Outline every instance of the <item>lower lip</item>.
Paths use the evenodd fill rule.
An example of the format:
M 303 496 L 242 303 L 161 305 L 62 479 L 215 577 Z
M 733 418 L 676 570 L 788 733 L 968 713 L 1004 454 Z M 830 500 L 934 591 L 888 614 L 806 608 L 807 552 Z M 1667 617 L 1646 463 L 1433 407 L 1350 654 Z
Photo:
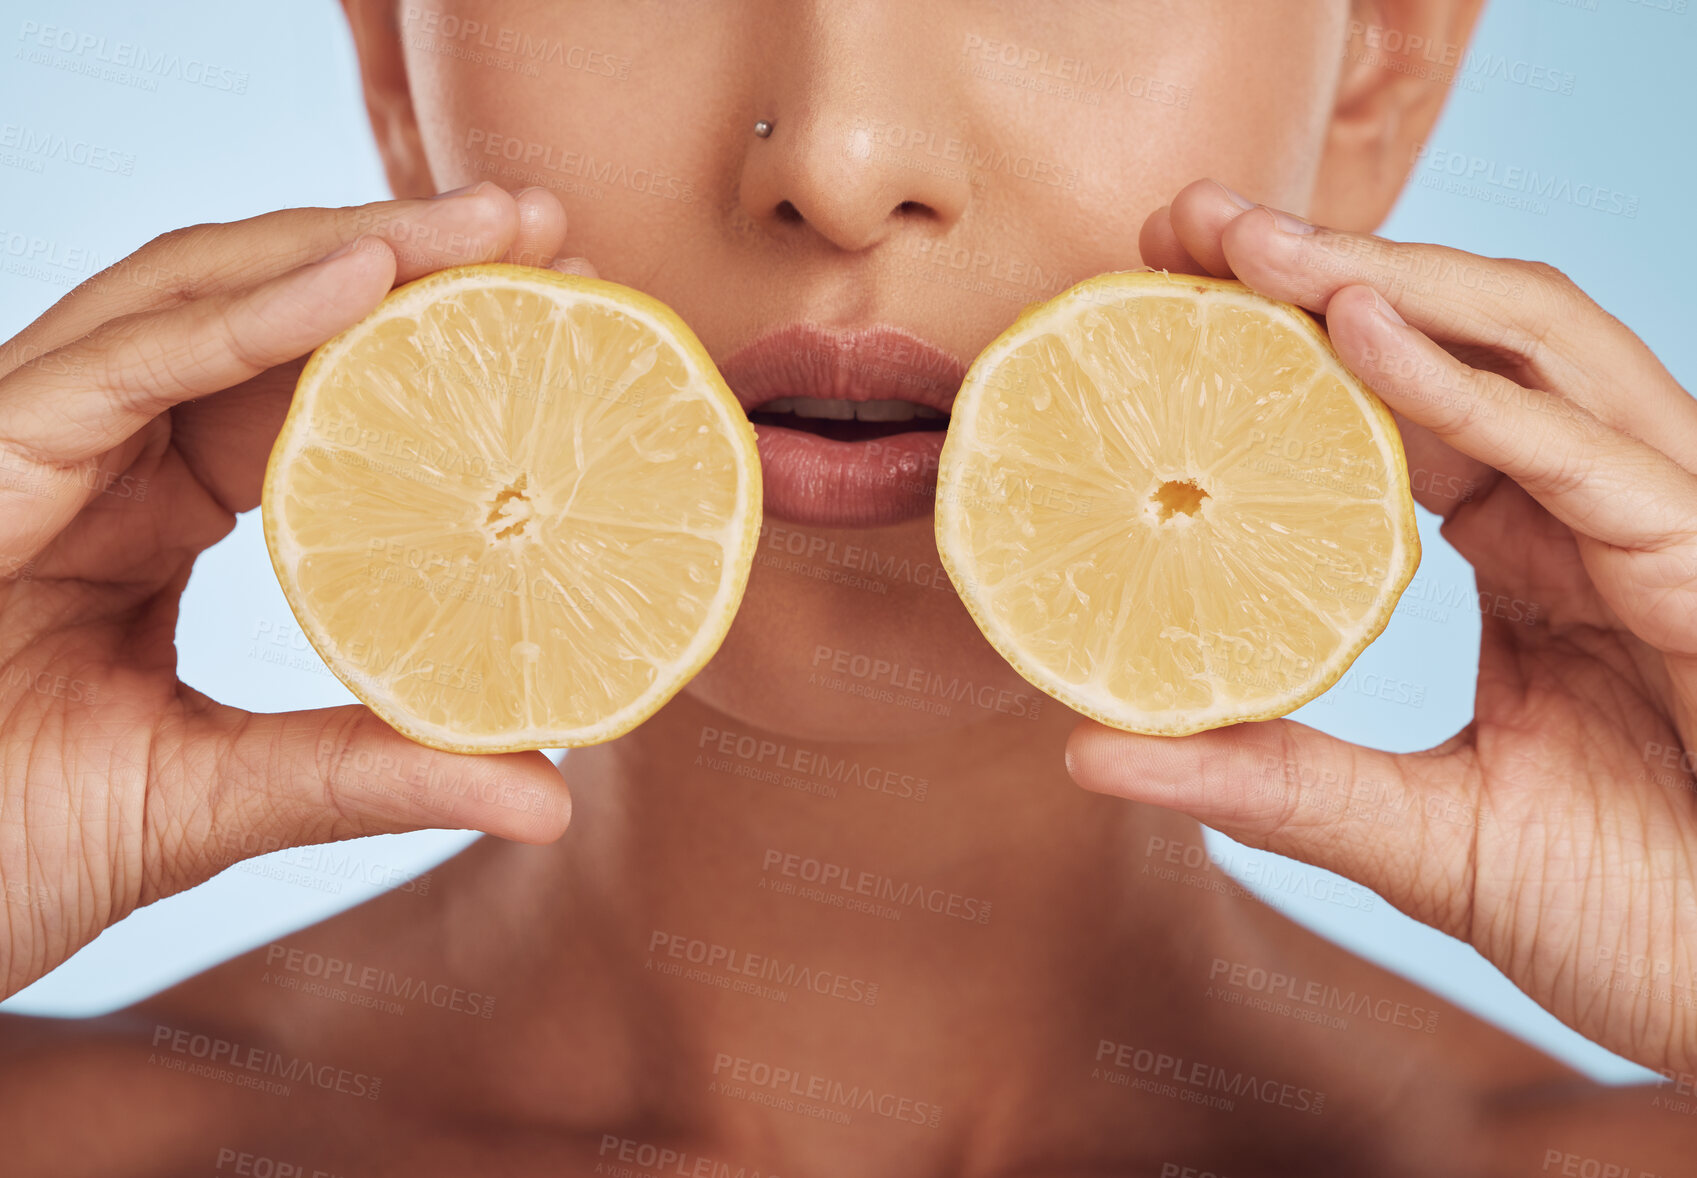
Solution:
M 799 525 L 850 527 L 882 527 L 926 515 L 932 510 L 938 462 L 945 436 L 943 431 L 913 431 L 861 442 L 839 442 L 794 429 L 758 423 L 755 427 L 762 468 L 765 513 Z

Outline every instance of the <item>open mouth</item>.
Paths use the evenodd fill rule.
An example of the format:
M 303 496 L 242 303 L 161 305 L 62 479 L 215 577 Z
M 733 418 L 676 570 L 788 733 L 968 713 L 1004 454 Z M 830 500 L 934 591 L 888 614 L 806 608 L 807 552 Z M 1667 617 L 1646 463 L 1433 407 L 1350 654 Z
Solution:
M 780 397 L 750 409 L 747 414 L 753 423 L 805 432 L 834 441 L 855 442 L 892 437 L 901 433 L 946 431 L 950 415 L 932 407 L 902 400 L 888 399 L 866 401 L 805 397 Z
M 761 460 L 766 515 L 798 524 L 849 527 L 881 526 L 925 516 L 933 506 L 937 471 L 954 399 L 965 373 L 965 365 L 941 348 L 901 328 L 875 324 L 847 330 L 797 322 L 768 332 L 721 361 L 722 373 L 754 427 Z

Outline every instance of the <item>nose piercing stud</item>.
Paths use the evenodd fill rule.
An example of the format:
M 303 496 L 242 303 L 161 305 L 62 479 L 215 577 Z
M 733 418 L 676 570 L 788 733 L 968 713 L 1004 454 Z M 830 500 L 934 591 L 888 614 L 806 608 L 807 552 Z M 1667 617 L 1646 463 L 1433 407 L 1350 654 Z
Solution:
M 759 120 L 754 127 L 754 134 L 758 137 L 764 139 L 770 137 L 774 128 L 773 122 L 769 120 Z

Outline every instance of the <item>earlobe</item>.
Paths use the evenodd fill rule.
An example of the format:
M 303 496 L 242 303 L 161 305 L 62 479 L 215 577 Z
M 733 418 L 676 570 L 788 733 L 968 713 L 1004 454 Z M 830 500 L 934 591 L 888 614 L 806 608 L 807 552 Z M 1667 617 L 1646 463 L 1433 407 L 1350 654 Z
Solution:
M 391 0 L 342 0 L 360 65 L 363 93 L 370 122 L 393 194 L 398 198 L 428 196 L 437 190 L 425 153 L 410 90 L 400 24 L 400 7 Z
M 1451 92 L 1462 75 L 1468 44 L 1484 0 L 1357 0 L 1348 21 L 1336 99 L 1310 213 L 1320 223 L 1355 232 L 1372 232 L 1382 223 L 1401 192 Z

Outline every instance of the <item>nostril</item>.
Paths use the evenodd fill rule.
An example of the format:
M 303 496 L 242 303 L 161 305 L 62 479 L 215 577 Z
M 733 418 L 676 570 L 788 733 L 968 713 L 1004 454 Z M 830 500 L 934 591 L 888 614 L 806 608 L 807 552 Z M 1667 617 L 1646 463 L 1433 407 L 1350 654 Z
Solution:
M 780 202 L 775 211 L 777 217 L 780 221 L 788 223 L 798 223 L 804 219 L 802 215 L 792 202 L 786 199 Z
M 932 211 L 928 206 L 920 202 L 911 200 L 905 200 L 898 205 L 896 210 L 897 214 L 922 216 L 931 215 Z

